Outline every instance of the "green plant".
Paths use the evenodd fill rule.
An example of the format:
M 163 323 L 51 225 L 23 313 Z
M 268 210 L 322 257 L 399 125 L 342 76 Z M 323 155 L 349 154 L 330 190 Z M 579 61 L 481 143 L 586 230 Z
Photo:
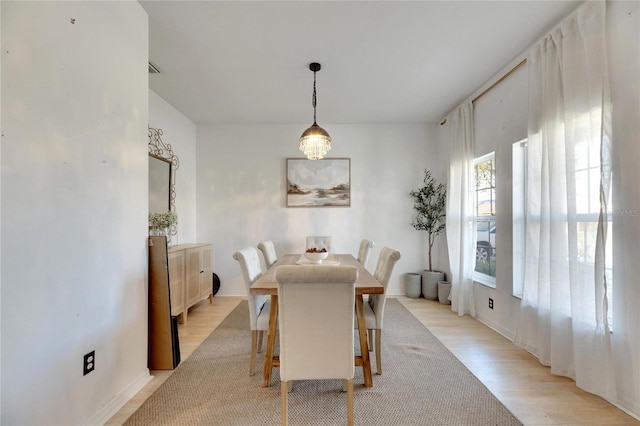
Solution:
M 443 184 L 438 184 L 432 176 L 430 171 L 426 169 L 424 171 L 425 175 L 423 180 L 424 185 L 416 190 L 412 190 L 409 194 L 414 202 L 414 208 L 417 213 L 416 217 L 411 224 L 414 229 L 428 232 L 428 257 L 429 271 L 433 271 L 432 264 L 432 247 L 436 237 L 444 231 L 446 224 L 445 220 L 446 216 L 446 190 Z

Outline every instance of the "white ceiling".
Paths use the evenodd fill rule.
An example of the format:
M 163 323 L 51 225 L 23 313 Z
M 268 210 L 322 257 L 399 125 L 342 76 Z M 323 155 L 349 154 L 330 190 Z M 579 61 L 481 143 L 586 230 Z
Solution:
M 196 123 L 311 123 L 313 116 L 311 103 L 313 74 L 307 67 L 310 62 L 321 62 L 322 70 L 317 73 L 317 111 L 319 124 L 374 123 L 436 123 L 579 5 L 580 1 L 524 1 L 139 1 L 149 15 L 150 48 L 149 59 L 162 73 L 149 76 L 151 89 Z

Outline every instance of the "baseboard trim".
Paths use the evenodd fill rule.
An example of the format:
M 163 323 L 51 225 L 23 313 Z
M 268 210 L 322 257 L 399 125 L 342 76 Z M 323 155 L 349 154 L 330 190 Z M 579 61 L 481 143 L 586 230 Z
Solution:
M 108 403 L 97 412 L 88 420 L 87 424 L 94 425 L 103 425 L 107 422 L 148 383 L 154 378 L 149 373 L 148 368 L 146 371 L 138 376 Z
M 501 335 L 513 343 L 515 336 L 513 332 L 494 323 L 481 315 L 476 315 L 474 318 L 489 328 L 493 330 Z

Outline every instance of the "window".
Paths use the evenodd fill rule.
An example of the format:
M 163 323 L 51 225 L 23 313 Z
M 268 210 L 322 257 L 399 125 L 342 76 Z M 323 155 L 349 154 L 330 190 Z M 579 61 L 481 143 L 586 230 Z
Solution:
M 597 141 L 589 142 L 585 141 L 575 144 L 573 155 L 573 171 L 568 183 L 575 188 L 575 220 L 573 229 L 567 228 L 567 234 L 574 237 L 568 243 L 576 245 L 577 258 L 573 259 L 578 274 L 593 274 L 594 259 L 600 204 L 599 200 L 600 192 L 600 153 Z M 513 144 L 512 153 L 513 165 L 512 182 L 513 218 L 513 285 L 512 294 L 517 297 L 522 297 L 524 280 L 525 246 L 527 177 L 527 158 L 528 144 L 526 139 Z M 605 244 L 605 270 L 609 328 L 612 321 L 612 301 L 613 281 L 612 258 L 612 211 L 611 194 L 609 193 L 607 217 L 608 223 L 607 240 Z
M 576 228 L 577 260 L 578 272 L 582 274 L 593 273 L 595 259 L 594 258 L 600 209 L 600 150 L 599 141 L 593 137 L 575 145 L 574 166 L 576 202 L 575 206 L 577 224 Z M 608 318 L 609 328 L 612 328 L 613 273 L 612 266 L 612 212 L 611 191 L 609 191 L 607 203 L 607 239 L 605 243 L 605 267 L 606 289 L 608 301 Z M 580 117 L 579 121 L 589 122 L 586 117 Z
M 483 284 L 495 287 L 496 265 L 496 218 L 495 157 L 495 153 L 490 153 L 474 160 L 475 202 L 475 220 L 474 224 L 476 235 L 476 260 L 474 272 L 474 280 Z

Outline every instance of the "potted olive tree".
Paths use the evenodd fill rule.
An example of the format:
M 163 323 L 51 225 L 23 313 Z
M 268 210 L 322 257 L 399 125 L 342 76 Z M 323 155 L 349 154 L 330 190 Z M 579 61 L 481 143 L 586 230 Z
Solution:
M 423 181 L 424 185 L 416 190 L 412 190 L 409 194 L 414 203 L 414 208 L 417 213 L 415 218 L 412 223 L 413 228 L 420 231 L 426 231 L 428 234 L 428 240 L 427 244 L 428 252 L 428 263 L 429 269 L 422 271 L 422 292 L 424 297 L 431 300 L 438 300 L 438 282 L 446 280 L 444 272 L 434 270 L 432 264 L 432 248 L 436 237 L 444 231 L 446 224 L 445 220 L 446 216 L 446 190 L 443 184 L 438 184 L 432 176 L 430 171 L 426 169 L 424 171 L 425 175 Z

